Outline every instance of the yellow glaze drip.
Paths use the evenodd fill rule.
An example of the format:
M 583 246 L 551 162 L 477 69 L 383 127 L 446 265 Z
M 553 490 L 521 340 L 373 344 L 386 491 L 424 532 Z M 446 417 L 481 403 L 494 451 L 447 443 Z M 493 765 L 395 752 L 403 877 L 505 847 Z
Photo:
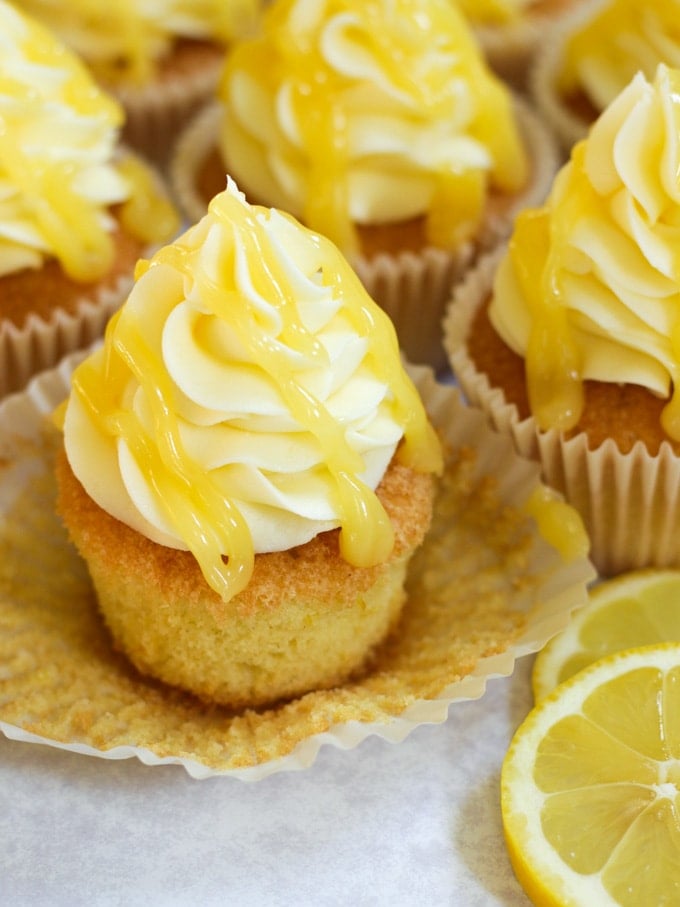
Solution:
M 571 179 L 562 194 L 561 218 L 551 219 L 548 208 L 525 210 L 518 216 L 510 243 L 510 254 L 520 286 L 530 312 L 531 326 L 525 360 L 525 367 L 530 407 L 540 429 L 554 428 L 565 431 L 576 425 L 582 413 L 584 401 L 579 350 L 569 326 L 560 283 L 560 255 L 564 248 L 565 240 L 577 219 L 594 214 L 595 202 L 587 193 L 588 184 Z M 575 149 L 573 160 L 574 172 L 578 172 L 579 163 L 584 155 L 583 147 Z
M 106 206 L 83 190 L 79 183 L 83 168 L 83 147 L 75 147 L 69 157 L 68 134 L 55 136 L 59 154 L 43 137 L 30 142 L 31 128 L 38 136 L 49 120 L 52 97 L 45 97 L 40 88 L 33 88 L 20 78 L 12 77 L 11 70 L 0 77 L 0 179 L 19 196 L 23 214 L 34 223 L 44 248 L 56 257 L 67 274 L 75 280 L 85 282 L 96 280 L 109 271 L 113 262 L 114 248 Z M 124 115 L 120 105 L 96 86 L 86 68 L 43 27 L 27 18 L 22 18 L 20 51 L 27 72 L 32 67 L 54 72 L 54 84 L 60 103 L 70 108 L 74 124 L 82 118 L 82 126 L 73 126 L 76 136 L 97 130 L 99 142 L 104 146 L 123 124 Z M 178 221 L 172 209 L 139 162 L 128 159 L 117 168 L 112 159 L 101 166 L 116 169 L 128 179 L 132 188 L 124 204 L 124 221 L 131 234 L 146 240 L 167 238 L 177 229 Z
M 589 538 L 581 518 L 577 511 L 556 496 L 555 492 L 544 486 L 539 486 L 531 494 L 524 506 L 524 511 L 536 521 L 541 537 L 559 552 L 564 562 L 568 563 L 575 560 L 587 557 L 590 546 Z
M 491 166 L 470 165 L 450 158 L 439 162 L 434 173 L 434 189 L 426 215 L 426 235 L 432 245 L 449 248 L 472 236 L 481 219 L 490 184 L 510 193 L 525 184 L 528 164 L 511 111 L 509 93 L 488 69 L 466 21 L 449 0 L 330 0 L 325 5 L 322 22 L 313 24 L 301 0 L 281 0 L 264 13 L 262 35 L 235 47 L 229 54 L 221 88 L 226 96 L 230 79 L 244 72 L 271 98 L 283 84 L 289 84 L 295 121 L 301 130 L 301 143 L 306 159 L 306 193 L 301 217 L 307 225 L 330 238 L 347 254 L 357 251 L 358 241 L 348 199 L 350 172 L 353 166 L 392 170 L 414 166 L 388 154 L 370 161 L 370 151 L 353 158 L 349 147 L 354 118 L 371 112 L 361 75 L 350 75 L 330 63 L 319 33 L 335 17 L 346 15 L 356 20 L 351 32 L 354 44 L 380 73 L 381 86 L 389 83 L 393 107 L 395 95 L 407 100 L 402 117 L 411 121 L 452 123 L 459 119 L 461 82 L 465 82 L 474 110 L 467 134 L 486 148 L 491 158 Z M 436 53 L 450 56 L 449 65 L 423 65 L 436 46 Z M 286 153 L 293 158 L 298 153 L 290 149 Z
M 176 235 L 180 226 L 179 215 L 167 197 L 160 191 L 153 173 L 142 161 L 131 155 L 127 155 L 118 162 L 117 169 L 131 185 L 131 195 L 121 206 L 121 221 L 127 231 L 150 243 Z
M 126 440 L 156 499 L 200 565 L 207 582 L 226 600 L 246 586 L 253 568 L 254 550 L 248 527 L 234 502 L 224 497 L 206 471 L 192 460 L 182 445 L 174 403 L 174 388 L 159 356 L 146 341 L 133 311 L 126 305 L 112 321 L 106 335 L 106 357 L 104 377 L 87 360 L 74 372 L 73 388 L 100 429 L 110 436 Z M 357 478 L 364 468 L 361 456 L 348 444 L 341 424 L 299 381 L 284 348 L 298 350 L 309 360 L 323 363 L 326 351 L 298 318 L 289 281 L 273 250 L 259 215 L 267 209 L 251 208 L 227 191 L 212 199 L 209 215 L 233 233 L 234 246 L 244 251 L 253 288 L 275 306 L 281 317 L 281 328 L 274 337 L 248 298 L 234 294 L 196 267 L 196 256 L 181 238 L 138 266 L 138 280 L 157 265 L 167 265 L 194 281 L 204 311 L 230 324 L 254 364 L 272 377 L 293 418 L 319 441 L 324 467 L 330 475 L 339 518 L 342 555 L 354 565 L 367 566 L 385 561 L 394 545 L 391 525 L 375 493 Z M 393 417 L 403 426 L 404 438 L 398 455 L 418 471 L 441 471 L 441 449 L 414 387 L 403 370 L 391 321 L 370 299 L 346 261 L 328 240 L 306 231 L 322 252 L 321 282 L 334 288 L 354 329 L 369 340 L 370 348 L 365 361 L 377 378 L 387 382 L 392 392 Z M 153 427 L 147 432 L 123 400 L 132 373 L 152 404 Z M 230 262 L 234 251 L 223 250 Z
M 525 211 L 517 218 L 507 257 L 501 261 L 495 279 L 489 318 L 513 351 L 524 356 L 529 402 L 540 429 L 570 430 L 578 424 L 584 403 L 583 380 L 636 384 L 668 400 L 660 416 L 664 431 L 672 440 L 680 440 L 680 72 L 660 63 L 652 84 L 639 72 L 594 123 L 587 138 L 575 145 L 571 158 L 556 177 L 549 198 L 541 208 Z

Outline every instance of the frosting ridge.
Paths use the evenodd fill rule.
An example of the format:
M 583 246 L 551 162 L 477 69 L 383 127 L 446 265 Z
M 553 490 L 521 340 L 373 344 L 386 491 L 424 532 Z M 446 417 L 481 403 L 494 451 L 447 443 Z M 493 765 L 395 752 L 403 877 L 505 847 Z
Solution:
M 110 208 L 121 205 L 121 217 L 132 234 L 147 241 L 166 237 L 176 230 L 177 218 L 140 161 L 118 159 L 116 150 L 124 113 L 116 101 L 99 90 L 82 64 L 41 26 L 0 0 L 0 225 L 0 275 L 27 268 L 39 267 L 46 257 L 56 256 L 66 273 L 77 281 L 95 280 L 110 269 L 114 251 L 112 233 L 116 223 Z
M 557 80 L 558 89 L 566 94 L 583 91 L 598 111 L 604 110 L 627 85 L 639 70 L 650 80 L 654 78 L 656 67 L 660 61 L 673 68 L 680 68 L 680 32 L 677 27 L 680 8 L 679 0 L 648 0 L 644 4 L 633 0 L 608 0 L 594 6 L 593 11 L 574 19 L 574 24 L 565 34 Z
M 545 206 L 521 213 L 496 277 L 489 315 L 495 328 L 512 350 L 525 357 L 530 404 L 541 428 L 569 429 L 577 423 L 583 406 L 582 382 L 586 379 L 643 385 L 655 394 L 669 398 L 663 417 L 664 431 L 674 439 L 680 438 L 680 254 L 680 140 L 680 72 L 661 64 L 651 84 L 640 72 L 594 124 L 588 137 L 574 147 L 571 158 L 558 174 Z
M 510 193 L 526 183 L 527 163 L 505 86 L 491 73 L 462 14 L 447 0 L 326 0 L 320 3 L 284 0 L 265 10 L 261 34 L 234 46 L 228 54 L 220 91 L 225 107 L 220 141 L 223 157 L 244 190 L 288 211 L 338 244 L 345 252 L 356 251 L 355 224 L 381 224 L 426 217 L 428 238 L 432 244 L 450 248 L 475 232 L 490 186 Z
M 351 562 L 364 567 L 388 558 L 392 543 L 391 525 L 374 492 L 395 452 L 422 472 L 440 469 L 440 450 L 416 391 L 402 368 L 392 324 L 370 298 L 335 247 L 279 211 L 249 206 L 232 181 L 213 201 L 206 217 L 140 267 L 137 281 L 127 302 L 109 326 L 104 347 L 86 360 L 75 373 L 64 424 L 66 451 L 73 470 L 93 499 L 108 512 L 159 544 L 193 551 L 209 584 L 227 598 L 248 582 L 254 554 L 293 547 L 328 529 L 341 527 L 341 552 Z

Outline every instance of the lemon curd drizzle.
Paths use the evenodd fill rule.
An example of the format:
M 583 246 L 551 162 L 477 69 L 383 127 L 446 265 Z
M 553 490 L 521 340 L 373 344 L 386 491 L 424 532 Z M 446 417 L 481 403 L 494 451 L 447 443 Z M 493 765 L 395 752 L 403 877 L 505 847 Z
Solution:
M 247 260 L 251 284 L 280 314 L 281 328 L 274 337 L 259 315 L 256 305 L 233 291 L 234 277 L 226 273 L 218 284 L 200 266 L 196 250 L 179 241 L 160 250 L 152 260 L 138 265 L 138 280 L 151 268 L 164 263 L 195 282 L 203 306 L 209 315 L 229 321 L 255 365 L 271 377 L 291 414 L 319 443 L 323 468 L 338 511 L 341 551 L 347 561 L 360 567 L 379 563 L 388 557 L 393 545 L 393 529 L 375 493 L 357 477 L 364 469 L 362 458 L 349 444 L 341 427 L 327 409 L 299 382 L 289 349 L 302 353 L 306 368 L 326 361 L 325 349 L 301 322 L 284 270 L 273 250 L 261 217 L 269 215 L 266 209 L 249 207 L 226 191 L 212 200 L 209 215 L 220 223 Z M 254 551 L 250 532 L 236 504 L 218 488 L 204 468 L 191 460 L 183 446 L 173 404 L 173 386 L 159 355 L 147 342 L 135 312 L 125 305 L 107 328 L 104 376 L 87 359 L 73 375 L 73 389 L 103 432 L 126 442 L 161 508 L 197 560 L 208 583 L 225 601 L 245 587 L 253 571 Z M 319 280 L 333 287 L 343 301 L 343 313 L 370 345 L 365 361 L 375 376 L 387 382 L 392 391 L 391 408 L 405 435 L 397 455 L 416 470 L 438 472 L 442 469 L 441 449 L 414 386 L 403 371 L 392 324 L 368 296 L 345 260 L 329 241 L 304 229 L 305 238 L 318 246 L 320 263 Z M 149 431 L 124 403 L 131 373 L 144 391 L 153 416 Z M 224 250 L 227 269 L 233 267 L 234 248 Z
M 529 497 L 523 507 L 525 513 L 534 519 L 543 538 L 558 551 L 564 562 L 568 563 L 580 558 L 587 557 L 590 546 L 590 541 L 579 512 L 558 497 L 552 490 L 545 486 L 538 486 Z
M 593 193 L 588 194 L 586 181 L 570 180 L 566 191 L 560 194 L 560 218 L 551 218 L 548 207 L 523 211 L 517 218 L 509 249 L 516 275 L 531 316 L 531 325 L 525 357 L 525 368 L 530 409 L 541 429 L 555 428 L 564 432 L 576 425 L 583 411 L 584 401 L 581 356 L 569 324 L 560 281 L 560 254 L 578 217 L 593 215 L 596 203 Z M 583 148 L 574 151 L 572 174 L 580 165 Z
M 103 206 L 77 190 L 80 149 L 74 148 L 72 159 L 58 160 L 50 147 L 33 141 L 27 151 L 18 139 L 31 124 L 44 122 L 52 98 L 6 72 L 0 79 L 0 175 L 17 189 L 23 204 L 35 222 L 46 247 L 58 259 L 67 275 L 80 282 L 96 280 L 110 270 L 114 255 L 114 242 L 103 217 Z M 122 125 L 124 117 L 121 106 L 97 87 L 80 61 L 55 40 L 42 26 L 22 17 L 21 52 L 27 65 L 54 72 L 57 98 L 84 122 L 101 143 Z M 130 157 L 111 164 L 123 175 L 130 187 L 130 192 L 121 209 L 121 219 L 131 234 L 146 241 L 170 237 L 179 225 L 173 208 L 156 188 L 145 167 Z M 63 135 L 58 140 L 68 142 L 68 135 Z
M 426 215 L 426 237 L 431 244 L 448 249 L 470 237 L 480 222 L 490 181 L 508 193 L 521 187 L 527 180 L 527 161 L 512 117 L 508 93 L 485 66 L 480 52 L 461 14 L 450 3 L 437 0 L 345 0 L 328 2 L 322 23 L 308 22 L 304 4 L 291 0 L 277 4 L 264 14 L 262 36 L 232 49 L 223 78 L 225 87 L 233 72 L 244 71 L 272 97 L 283 83 L 288 83 L 307 164 L 303 219 L 307 225 L 332 239 L 347 255 L 358 250 L 357 233 L 350 216 L 348 197 L 349 172 L 354 163 L 350 146 L 353 116 L 368 112 L 362 90 L 363 77 L 340 72 L 328 59 L 321 34 L 334 15 L 352 18 L 346 33 L 356 52 L 369 58 L 393 97 L 403 105 L 402 116 L 413 121 L 452 123 L 460 119 L 460 103 L 472 104 L 474 111 L 463 131 L 486 147 L 492 160 L 488 168 L 453 159 L 440 162 L 434 175 L 434 187 Z M 386 154 L 373 165 L 395 169 L 406 165 Z M 461 103 L 461 82 L 470 97 Z M 292 157 L 300 153 L 291 147 Z
M 668 285 L 677 289 L 668 299 L 669 323 L 665 331 L 647 324 L 640 311 L 640 349 L 657 349 L 656 357 L 670 375 L 671 395 L 662 412 L 661 421 L 665 433 L 674 440 L 680 440 L 680 314 L 677 304 L 680 294 L 680 254 L 677 250 L 678 207 L 680 196 L 680 72 L 661 65 L 654 84 L 661 115 L 653 135 L 643 137 L 647 142 L 635 156 L 642 165 L 653 168 L 649 175 L 650 189 L 643 180 L 630 189 L 617 178 L 609 190 L 596 191 L 586 163 L 587 143 L 595 141 L 596 133 L 574 146 L 571 160 L 557 176 L 550 198 L 544 207 L 525 211 L 517 219 L 509 250 L 513 267 L 532 322 L 524 358 L 531 411 L 541 429 L 569 430 L 578 423 L 584 406 L 582 353 L 577 332 L 571 328 L 561 280 L 568 271 L 562 256 L 569 253 L 570 239 L 580 222 L 620 225 L 624 195 L 633 213 L 635 227 L 630 228 L 632 237 L 644 255 L 650 243 L 653 253 L 648 262 L 651 273 L 657 273 L 654 258 L 666 263 Z M 624 339 L 611 338 L 625 345 Z M 648 94 L 647 107 L 653 102 Z

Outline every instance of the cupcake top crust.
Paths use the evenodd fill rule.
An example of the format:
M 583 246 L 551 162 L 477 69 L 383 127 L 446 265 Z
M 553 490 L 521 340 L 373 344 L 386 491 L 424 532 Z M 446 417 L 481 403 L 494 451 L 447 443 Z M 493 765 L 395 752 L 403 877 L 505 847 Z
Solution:
M 153 78 L 160 64 L 171 52 L 176 42 L 183 39 L 208 41 L 223 46 L 254 28 L 261 0 L 142 0 L 108 3 L 94 0 L 22 0 L 22 8 L 46 25 L 87 62 L 97 78 L 108 84 L 131 83 L 143 84 Z
M 490 188 L 511 194 L 526 184 L 528 167 L 507 88 L 491 73 L 464 17 L 449 0 L 280 0 L 265 11 L 259 35 L 234 45 L 228 54 L 219 94 L 225 108 L 219 144 L 228 170 L 249 196 L 290 212 L 309 226 L 330 237 L 347 254 L 357 251 L 356 225 L 391 224 L 425 216 L 428 243 L 445 248 L 456 246 L 476 233 Z
M 664 431 L 671 439 L 680 440 L 680 257 L 680 187 L 677 176 L 680 171 L 680 71 L 661 65 L 651 83 L 639 72 L 594 124 L 588 137 L 575 146 L 570 159 L 557 176 L 544 207 L 522 211 L 496 275 L 489 315 L 495 329 L 510 348 L 524 357 L 530 405 L 539 427 L 567 430 L 577 424 L 583 408 L 583 380 L 638 385 L 669 401 L 660 416 Z
M 66 275 L 79 282 L 95 281 L 109 271 L 115 252 L 112 233 L 117 224 L 113 207 L 128 233 L 146 242 L 165 240 L 177 230 L 178 219 L 146 167 L 131 156 L 118 153 L 119 130 L 124 118 L 119 104 L 100 90 L 75 55 L 63 47 L 45 28 L 0 0 L 0 239 L 0 276 L 31 268 L 39 268 L 47 258 L 56 258 Z
M 651 81 L 660 60 L 675 68 L 680 67 L 680 4 L 675 0 L 600 0 L 595 3 L 585 5 L 582 12 L 566 28 L 560 44 L 561 59 L 557 69 L 556 86 L 561 95 L 568 97 L 582 94 L 597 112 L 604 110 L 627 85 L 636 72 L 640 71 Z
M 326 530 L 340 526 L 340 552 L 349 563 L 366 567 L 388 558 L 393 544 L 392 528 L 375 492 L 393 456 L 420 472 L 439 472 L 442 453 L 417 392 L 402 367 L 392 323 L 370 298 L 336 247 L 280 211 L 250 206 L 232 181 L 213 199 L 206 217 L 139 267 L 137 281 L 126 303 L 109 324 L 104 345 L 76 369 L 64 419 L 65 448 L 71 467 L 92 499 L 110 514 L 157 543 L 193 552 L 208 583 L 226 600 L 246 587 L 256 553 L 290 549 Z

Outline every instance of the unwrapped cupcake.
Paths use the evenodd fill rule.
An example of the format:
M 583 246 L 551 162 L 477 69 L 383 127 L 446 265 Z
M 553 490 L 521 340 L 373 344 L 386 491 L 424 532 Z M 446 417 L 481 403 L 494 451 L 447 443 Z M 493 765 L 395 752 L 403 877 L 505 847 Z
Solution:
M 548 28 L 552 28 L 587 0 L 452 0 L 463 11 L 473 28 L 476 36 L 491 66 L 501 77 L 519 88 L 525 87 L 528 72 Z
M 142 151 L 158 163 L 164 163 L 177 133 L 186 120 L 215 90 L 226 47 L 234 40 L 252 31 L 256 26 L 261 0 L 202 0 L 198 3 L 187 0 L 142 0 L 105 4 L 95 0 L 23 0 L 21 8 L 48 26 L 67 46 L 80 55 L 100 83 L 119 100 L 126 112 L 125 142 Z
M 118 145 L 123 112 L 117 103 L 99 90 L 80 61 L 41 26 L 0 0 L 0 273 L 0 395 L 21 388 L 33 373 L 56 363 L 64 353 L 87 344 L 102 333 L 110 314 L 118 307 L 131 286 L 136 260 L 155 244 L 175 234 L 180 221 L 165 195 L 159 176 Z
M 449 0 L 382 0 L 369 4 L 355 0 L 335 0 L 322 4 L 275 0 L 264 14 L 261 35 L 235 44 L 228 55 L 217 102 L 209 107 L 185 132 L 172 167 L 173 183 L 191 221 L 203 214 L 210 198 L 223 187 L 225 170 L 234 177 L 251 201 L 280 207 L 333 240 L 350 260 L 373 298 L 391 315 L 408 358 L 438 366 L 445 362 L 439 323 L 450 288 L 481 249 L 488 248 L 506 234 L 519 207 L 542 200 L 555 170 L 556 155 L 549 134 L 488 68 L 466 21 Z
M 435 473 L 441 470 L 442 452 L 416 389 L 403 368 L 392 323 L 369 297 L 334 245 L 277 210 L 251 207 L 232 183 L 212 200 L 208 214 L 174 243 L 160 250 L 141 271 L 129 298 L 109 326 L 104 345 L 75 370 L 64 422 L 65 454 L 60 466 L 60 512 L 91 573 L 101 610 L 116 642 L 140 671 L 214 702 L 235 707 L 256 706 L 341 683 L 361 670 L 397 621 L 405 597 L 403 585 L 408 561 L 423 539 L 431 518 Z
M 652 83 L 639 73 L 594 124 L 588 138 L 579 143 L 557 177 L 545 206 L 521 214 L 506 251 L 486 260 L 461 289 L 449 308 L 444 329 L 452 366 L 470 402 L 483 408 L 496 428 L 513 436 L 518 451 L 541 461 L 546 481 L 565 495 L 582 515 L 592 540 L 591 558 L 603 575 L 645 565 L 680 565 L 680 225 L 680 71 L 660 65 Z
M 623 90 L 639 70 L 649 79 L 653 79 L 657 65 L 661 62 L 675 68 L 680 67 L 680 2 L 674 0 L 587 0 L 571 14 L 545 34 L 535 59 L 529 81 L 531 92 L 537 106 L 567 150 L 585 135 L 589 127 L 599 115 Z

